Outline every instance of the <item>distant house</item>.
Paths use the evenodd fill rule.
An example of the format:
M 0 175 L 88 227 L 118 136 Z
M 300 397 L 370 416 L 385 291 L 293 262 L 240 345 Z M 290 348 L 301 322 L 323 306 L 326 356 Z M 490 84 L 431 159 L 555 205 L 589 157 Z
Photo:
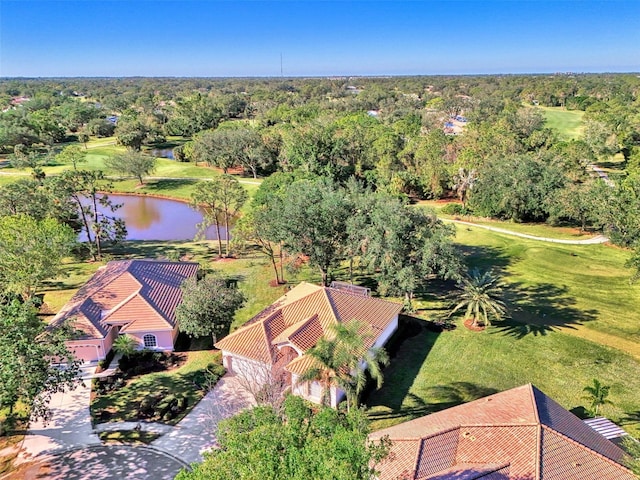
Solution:
M 168 351 L 172 351 L 178 332 L 178 325 L 175 318 L 175 309 L 182 299 L 180 287 L 184 280 L 197 274 L 198 263 L 146 260 L 124 260 L 111 262 L 99 269 L 89 281 L 81 288 L 52 320 L 51 328 L 67 323 L 72 327 L 77 335 L 66 343 L 79 359 L 89 362 L 94 362 L 105 358 L 117 336 L 121 334 L 128 334 L 138 341 L 140 347 Z
M 376 440 L 386 436 L 392 441 L 391 454 L 379 467 L 379 480 L 442 480 L 447 479 L 474 480 L 632 480 L 636 478 L 621 462 L 624 456 L 623 451 L 532 385 L 529 384 L 429 415 L 372 433 L 369 438 Z
M 302 282 L 256 316 L 244 326 L 216 343 L 216 347 L 222 351 L 224 365 L 228 371 L 263 383 L 269 381 L 272 374 L 283 375 L 293 394 L 301 396 L 315 403 L 322 403 L 322 387 L 316 382 L 299 383 L 299 377 L 307 371 L 312 364 L 310 357 L 305 356 L 305 352 L 315 345 L 322 336 L 329 333 L 331 324 L 348 322 L 355 319 L 369 325 L 373 334 L 366 348 L 383 346 L 398 327 L 398 318 L 402 305 L 370 297 L 368 289 L 347 284 L 335 283 L 330 287 L 322 287 Z M 335 407 L 343 398 L 345 394 L 334 387 L 330 393 L 330 404 Z

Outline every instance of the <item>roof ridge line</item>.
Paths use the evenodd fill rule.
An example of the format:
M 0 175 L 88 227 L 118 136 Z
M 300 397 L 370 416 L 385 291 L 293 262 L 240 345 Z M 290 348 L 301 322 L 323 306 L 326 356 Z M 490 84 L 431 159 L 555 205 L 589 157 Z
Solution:
M 140 294 L 140 292 L 142 285 L 136 280 L 137 283 L 140 284 L 140 287 L 129 295 L 116 305 L 107 311 L 108 313 L 103 317 L 101 316 L 100 321 L 102 322 L 109 318 L 111 315 L 120 309 L 136 296 Z M 133 275 L 130 276 L 135 279 Z M 116 277 L 119 278 L 120 276 Z M 141 296 L 142 299 L 142 295 Z
M 260 322 L 264 336 L 265 337 L 263 337 L 266 342 L 266 345 L 271 364 L 275 364 L 274 352 L 272 347 L 271 344 L 267 330 L 266 323 L 266 321 L 265 321 Z
M 484 428 L 490 428 L 494 427 L 498 428 L 511 427 L 530 427 L 539 426 L 541 423 L 521 423 L 517 424 L 509 423 L 492 423 L 488 424 L 484 423 L 466 423 L 464 424 L 459 424 L 459 428 L 475 428 L 479 427 Z
M 512 465 L 510 464 L 512 463 L 508 462 L 500 464 L 498 463 L 494 464 L 498 466 L 493 469 L 493 470 L 483 473 L 482 472 L 480 476 L 475 477 L 476 479 L 480 479 L 487 476 L 492 474 L 506 467 Z
M 323 286 L 325 287 L 320 287 L 322 288 L 322 292 L 324 295 L 330 307 L 332 315 L 336 323 L 342 323 L 338 317 L 336 306 L 334 304 L 331 298 L 328 293 L 329 287 Z
M 573 439 L 550 427 L 541 423 L 541 427 L 546 429 L 562 437 L 572 443 L 583 449 L 588 451 L 603 459 L 628 473 L 632 471 L 625 466 L 593 449 Z M 624 453 L 624 451 L 619 447 L 605 438 L 606 441 L 610 442 L 614 446 L 619 449 Z
M 295 330 L 291 332 L 290 336 L 292 336 L 299 332 L 300 330 L 315 318 L 319 317 L 318 313 L 316 312 L 306 319 L 296 323 L 292 326 L 299 325 Z M 289 340 L 289 337 L 286 338 Z
M 531 402 L 532 402 L 534 415 L 537 421 L 536 442 L 536 448 L 537 460 L 535 463 L 535 479 L 538 480 L 541 478 L 542 448 L 542 427 L 543 425 L 540 416 L 538 406 L 535 395 L 534 387 L 532 383 L 528 383 L 527 385 Z M 545 395 L 542 391 L 543 395 Z

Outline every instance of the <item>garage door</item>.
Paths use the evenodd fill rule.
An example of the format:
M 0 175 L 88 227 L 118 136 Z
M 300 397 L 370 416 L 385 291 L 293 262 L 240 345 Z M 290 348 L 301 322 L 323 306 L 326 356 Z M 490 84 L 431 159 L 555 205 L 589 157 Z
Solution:
M 99 360 L 99 350 L 97 345 L 88 344 L 86 345 L 69 345 L 70 349 L 73 353 L 77 359 L 82 360 L 85 362 L 94 362 Z

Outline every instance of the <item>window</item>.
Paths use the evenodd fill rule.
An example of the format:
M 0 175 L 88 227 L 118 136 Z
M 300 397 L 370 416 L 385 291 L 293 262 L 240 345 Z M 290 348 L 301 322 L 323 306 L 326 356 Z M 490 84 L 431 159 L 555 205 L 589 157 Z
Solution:
M 146 334 L 143 338 L 144 346 L 146 348 L 153 348 L 157 347 L 157 339 L 155 335 L 150 334 Z

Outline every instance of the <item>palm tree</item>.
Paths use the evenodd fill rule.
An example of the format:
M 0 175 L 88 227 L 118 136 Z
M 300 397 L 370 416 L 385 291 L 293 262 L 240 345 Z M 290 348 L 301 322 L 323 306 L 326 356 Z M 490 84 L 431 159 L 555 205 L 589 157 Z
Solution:
M 127 334 L 120 334 L 115 340 L 112 347 L 115 352 L 120 354 L 126 357 L 130 356 L 137 350 L 139 345 L 137 341 L 131 336 Z
M 594 378 L 592 381 L 592 385 L 584 387 L 583 391 L 587 394 L 583 398 L 590 401 L 590 408 L 591 412 L 594 417 L 598 415 L 599 406 L 603 406 L 606 404 L 612 404 L 612 402 L 607 399 L 610 390 L 610 386 L 602 385 L 599 380 Z
M 491 271 L 480 272 L 478 269 L 474 269 L 466 277 L 463 277 L 461 283 L 457 286 L 461 291 L 458 302 L 449 315 L 450 316 L 463 307 L 467 307 L 466 314 L 466 318 L 473 318 L 473 326 L 477 326 L 479 319 L 485 326 L 490 325 L 490 316 L 500 321 L 506 313 L 506 304 L 500 299 L 503 287 L 498 278 L 493 275 Z
M 368 375 L 376 382 L 377 388 L 381 388 L 383 381 L 382 366 L 389 364 L 389 358 L 385 350 L 380 347 L 365 348 L 372 336 L 367 325 L 357 320 L 353 320 L 346 323 L 337 323 L 332 326 L 328 336 L 322 337 L 315 345 L 304 354 L 312 358 L 313 362 L 306 372 L 300 377 L 299 382 L 318 381 L 322 388 L 322 404 L 327 406 L 330 402 L 331 387 L 337 387 L 344 391 L 347 397 L 347 410 L 358 405 L 360 395 L 366 386 Z

